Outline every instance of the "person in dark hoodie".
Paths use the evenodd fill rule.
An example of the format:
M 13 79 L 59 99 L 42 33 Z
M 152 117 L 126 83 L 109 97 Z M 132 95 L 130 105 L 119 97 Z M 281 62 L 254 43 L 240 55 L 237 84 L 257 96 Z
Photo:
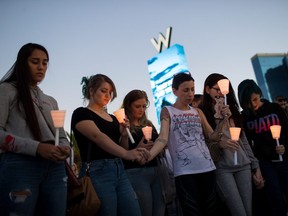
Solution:
M 278 104 L 269 102 L 268 100 L 262 98 L 262 92 L 261 90 L 254 80 L 246 79 L 241 82 L 238 86 L 238 97 L 240 105 L 242 108 L 242 115 L 244 122 L 244 127 L 246 135 L 255 155 L 259 161 L 260 168 L 265 181 L 264 191 L 266 196 L 267 202 L 271 211 L 270 215 L 281 216 L 286 216 L 287 211 L 288 189 L 288 155 L 286 150 L 288 143 L 288 123 L 284 112 Z M 271 125 L 281 125 L 281 132 L 279 141 L 280 145 L 276 146 L 276 141 L 272 136 L 270 129 Z M 283 160 L 280 160 L 279 155 L 282 155 Z

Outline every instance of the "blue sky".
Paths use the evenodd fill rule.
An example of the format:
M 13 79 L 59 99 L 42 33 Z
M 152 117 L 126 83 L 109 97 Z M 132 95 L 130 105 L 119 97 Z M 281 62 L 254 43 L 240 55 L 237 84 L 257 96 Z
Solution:
M 159 31 L 165 35 L 167 27 L 172 26 L 171 46 L 176 43 L 184 46 L 188 65 L 192 74 L 195 79 L 196 93 L 202 93 L 204 80 L 210 73 L 217 72 L 228 76 L 235 90 L 242 80 L 247 78 L 255 79 L 250 59 L 257 53 L 287 53 L 288 23 L 288 0 L 244 0 L 240 1 L 222 0 L 152 0 L 139 1 L 135 0 L 49 0 L 0 0 L 0 78 L 4 75 L 14 62 L 18 51 L 23 44 L 30 42 L 40 43 L 48 49 L 50 56 L 50 63 L 45 80 L 40 84 L 40 88 L 57 99 L 60 109 L 67 109 L 67 116 L 65 122 L 65 130 L 69 130 L 71 114 L 75 108 L 85 105 L 82 98 L 80 82 L 82 77 L 98 73 L 106 74 L 115 82 L 119 96 L 107 107 L 110 113 L 119 108 L 126 93 L 135 88 L 145 90 L 152 101 L 152 95 L 148 73 L 147 60 L 158 53 L 150 41 L 152 37 L 158 39 Z M 157 125 L 156 116 L 153 105 L 148 110 L 149 118 Z

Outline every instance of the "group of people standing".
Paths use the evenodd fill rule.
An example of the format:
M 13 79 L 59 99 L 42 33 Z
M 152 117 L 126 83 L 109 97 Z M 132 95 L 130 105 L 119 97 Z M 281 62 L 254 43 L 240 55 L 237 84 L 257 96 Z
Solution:
M 264 191 L 268 215 L 286 216 L 288 195 L 288 156 L 285 150 L 288 144 L 288 119 L 281 107 L 262 98 L 261 90 L 253 80 L 243 80 L 238 87 L 238 99 L 242 109 L 241 113 L 231 82 L 227 96 L 227 104 L 216 105 L 223 97 L 217 82 L 228 77 L 214 73 L 208 76 L 204 83 L 203 94 L 199 105 L 191 107 L 195 92 L 195 81 L 189 72 L 183 72 L 174 75 L 172 82 L 172 90 L 177 99 L 173 105 L 163 107 L 160 116 L 160 133 L 147 117 L 146 111 L 150 103 L 145 91 L 134 89 L 125 96 L 122 103 L 126 116 L 123 122 L 119 123 L 115 116 L 107 112 L 107 105 L 117 97 L 116 87 L 111 79 L 102 73 L 82 78 L 82 94 L 88 106 L 74 109 L 71 120 L 71 127 L 79 148 L 82 161 L 79 176 L 85 175 L 85 169 L 89 166 L 92 183 L 101 201 L 101 206 L 97 215 L 106 216 L 126 215 L 137 216 L 167 216 L 166 204 L 163 198 L 156 158 L 167 147 L 171 156 L 177 196 L 181 207 L 181 216 L 196 215 L 202 216 L 217 215 L 250 216 L 259 214 L 253 205 L 258 190 Z M 67 182 L 64 162 L 70 155 L 70 147 L 63 128 L 60 129 L 59 145 L 54 145 L 55 131 L 50 114 L 51 110 L 59 109 L 54 98 L 43 93 L 37 85 L 45 78 L 49 60 L 48 51 L 39 44 L 28 43 L 19 50 L 16 62 L 0 82 L 0 203 L 1 215 L 65 215 L 66 208 Z M 282 125 L 280 145 L 277 145 L 270 132 L 271 125 Z M 231 140 L 229 128 L 234 126 L 242 128 L 239 141 Z M 142 128 L 152 126 L 152 140 L 144 140 Z M 237 166 L 233 162 L 233 155 L 237 152 Z M 131 132 L 134 142 L 130 140 L 127 128 Z M 283 161 L 279 161 L 279 155 L 283 156 Z

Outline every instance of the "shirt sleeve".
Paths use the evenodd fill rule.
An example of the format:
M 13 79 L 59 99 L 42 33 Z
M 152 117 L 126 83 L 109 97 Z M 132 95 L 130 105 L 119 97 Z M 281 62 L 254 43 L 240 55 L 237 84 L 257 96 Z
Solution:
M 11 115 L 10 110 L 11 105 L 17 101 L 15 100 L 16 94 L 16 90 L 14 86 L 10 84 L 6 83 L 2 83 L 0 86 L 0 152 L 10 151 L 12 152 L 30 155 L 35 156 L 38 147 L 39 141 L 36 141 L 28 138 L 24 138 L 19 136 L 14 135 L 13 133 L 9 132 L 6 131 L 6 125 L 9 118 L 9 115 Z

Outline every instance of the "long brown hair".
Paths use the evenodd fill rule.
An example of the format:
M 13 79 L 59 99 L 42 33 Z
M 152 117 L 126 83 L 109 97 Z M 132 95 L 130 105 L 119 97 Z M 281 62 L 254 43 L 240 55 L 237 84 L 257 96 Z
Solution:
M 216 85 L 219 80 L 224 79 L 228 79 L 227 77 L 221 74 L 217 73 L 211 73 L 206 79 L 204 83 L 203 94 L 203 98 L 200 104 L 199 103 L 199 108 L 203 111 L 209 123 L 214 130 L 216 126 L 216 123 L 214 117 L 214 101 L 211 97 L 205 90 L 206 87 L 212 88 L 215 84 Z M 231 82 L 229 82 L 229 93 L 225 96 L 227 96 L 227 103 L 229 106 L 230 110 L 232 114 L 231 118 L 234 120 L 235 126 L 242 127 L 243 125 L 242 120 L 239 109 L 239 106 L 236 99 L 235 93 L 232 87 Z
M 141 90 L 136 89 L 131 91 L 125 96 L 125 97 L 122 104 L 122 108 L 126 109 L 125 110 L 125 113 L 130 121 L 130 125 L 131 131 L 132 133 L 135 129 L 135 125 L 133 125 L 134 119 L 131 107 L 131 104 L 135 101 L 141 99 L 145 99 L 147 103 L 146 106 L 148 108 L 150 103 L 147 96 L 146 92 Z M 140 122 L 140 126 L 152 126 L 152 122 L 151 121 L 147 119 L 146 113 L 141 117 Z
M 42 51 L 46 54 L 48 63 L 49 61 L 49 56 L 48 52 L 45 47 L 41 45 L 33 43 L 29 43 L 22 46 L 18 53 L 16 61 L 7 73 L 2 79 L 1 82 L 15 83 L 17 90 L 17 97 L 18 107 L 20 111 L 20 104 L 23 104 L 24 111 L 26 118 L 27 124 L 36 140 L 41 140 L 41 132 L 39 124 L 37 118 L 30 90 L 31 76 L 30 70 L 28 64 L 28 59 L 31 55 L 33 51 L 38 49 Z

